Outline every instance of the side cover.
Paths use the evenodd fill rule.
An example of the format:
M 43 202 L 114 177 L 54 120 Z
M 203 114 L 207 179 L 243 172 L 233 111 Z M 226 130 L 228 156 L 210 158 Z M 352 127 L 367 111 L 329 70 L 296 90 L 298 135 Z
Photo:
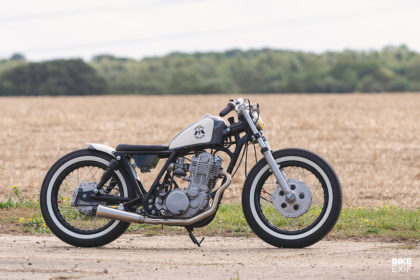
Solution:
M 179 133 L 169 144 L 169 149 L 173 149 L 185 147 L 189 147 L 199 145 L 218 145 L 222 144 L 223 140 L 223 130 L 226 125 L 225 121 L 219 117 L 206 115 L 200 120 L 192 124 Z

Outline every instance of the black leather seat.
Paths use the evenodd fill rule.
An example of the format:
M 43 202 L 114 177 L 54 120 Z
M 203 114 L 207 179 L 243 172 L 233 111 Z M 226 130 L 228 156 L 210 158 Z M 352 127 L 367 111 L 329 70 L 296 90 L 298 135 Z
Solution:
M 164 151 L 168 150 L 168 146 L 164 145 L 136 145 L 124 144 L 120 144 L 116 146 L 116 151 L 126 151 L 130 152 L 147 151 Z

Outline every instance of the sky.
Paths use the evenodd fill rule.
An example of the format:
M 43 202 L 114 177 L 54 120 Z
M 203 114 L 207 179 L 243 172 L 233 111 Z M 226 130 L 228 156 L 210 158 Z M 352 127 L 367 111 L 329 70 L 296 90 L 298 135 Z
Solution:
M 8 58 L 15 52 L 23 53 L 29 60 L 38 61 L 60 58 L 73 58 L 78 57 L 88 60 L 94 55 L 105 54 L 138 59 L 151 56 L 159 56 L 174 52 L 190 52 L 222 51 L 230 49 L 251 49 L 268 48 L 310 51 L 320 53 L 328 50 L 339 51 L 344 49 L 365 50 L 380 49 L 385 46 L 405 44 L 410 48 L 420 52 L 420 0 L 383 0 L 379 1 L 359 0 L 344 1 L 336 0 L 299 1 L 267 0 L 250 1 L 242 0 L 98 0 L 17 0 L 11 1 L 1 0 L 0 19 L 0 58 Z

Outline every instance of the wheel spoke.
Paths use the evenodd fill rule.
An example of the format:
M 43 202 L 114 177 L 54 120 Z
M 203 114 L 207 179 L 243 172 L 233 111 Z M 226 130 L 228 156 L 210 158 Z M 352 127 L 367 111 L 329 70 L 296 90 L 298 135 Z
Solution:
M 297 180 L 305 184 L 311 193 L 312 200 L 311 204 L 306 212 L 295 218 L 288 218 L 276 210 L 273 200 L 273 194 L 275 189 L 278 188 L 274 175 L 270 173 L 261 186 L 259 196 L 260 208 L 265 219 L 274 227 L 282 231 L 291 232 L 304 230 L 314 224 L 319 218 L 325 203 L 323 195 L 318 198 L 316 195 L 320 192 L 323 192 L 322 185 L 315 174 L 314 174 L 308 169 L 302 166 L 291 166 L 282 167 L 281 171 L 288 180 Z M 286 207 L 292 207 L 290 205 Z
M 260 198 L 272 204 L 273 202 L 272 201 L 267 199 L 263 197 Z
M 272 198 L 272 194 L 268 192 L 264 189 L 262 189 L 262 192 L 265 194 L 267 194 L 271 196 Z
M 80 205 L 76 207 L 71 206 L 72 198 L 74 190 L 82 183 L 98 182 L 96 176 L 100 170 L 104 171 L 106 167 L 100 167 L 89 163 L 89 164 L 76 167 L 67 174 L 62 181 L 57 191 L 57 207 L 61 216 L 69 226 L 78 231 L 84 232 L 87 231 L 98 231 L 109 225 L 114 221 L 103 218 L 98 218 L 91 214 L 87 215 L 84 214 L 87 209 L 95 211 L 90 207 L 96 207 L 97 204 L 84 205 Z M 119 195 L 121 191 L 117 181 L 112 177 L 111 181 L 116 182 L 117 184 L 110 189 L 109 193 L 113 193 L 115 195 Z M 84 211 L 82 212 L 78 209 L 80 208 Z M 81 181 L 80 178 L 84 178 Z

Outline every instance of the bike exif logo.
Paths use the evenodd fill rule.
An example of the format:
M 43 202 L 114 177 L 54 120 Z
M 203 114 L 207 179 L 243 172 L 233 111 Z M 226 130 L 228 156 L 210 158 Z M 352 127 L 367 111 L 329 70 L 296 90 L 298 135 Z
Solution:
M 392 258 L 392 272 L 407 272 L 411 269 L 412 265 L 412 258 Z
M 198 139 L 200 139 L 204 137 L 205 135 L 205 131 L 203 126 L 200 125 L 194 128 L 194 137 Z

